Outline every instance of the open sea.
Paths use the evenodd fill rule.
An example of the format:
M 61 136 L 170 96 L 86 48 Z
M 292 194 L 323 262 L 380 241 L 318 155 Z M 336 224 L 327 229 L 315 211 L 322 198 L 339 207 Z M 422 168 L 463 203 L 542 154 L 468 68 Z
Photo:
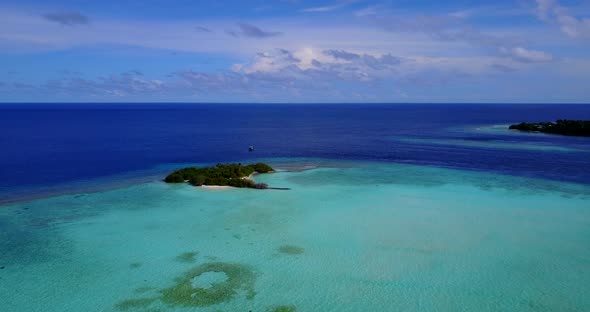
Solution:
M 384 311 L 590 311 L 590 138 L 516 132 L 507 129 L 510 123 L 564 119 L 590 119 L 590 105 L 426 104 L 415 105 L 157 104 L 0 104 L 0 312 L 73 311 L 153 312 L 180 311 L 235 312 Z M 256 181 L 291 190 L 207 189 L 162 183 L 163 176 L 176 168 L 230 162 L 247 163 L 265 161 L 278 172 L 254 177 Z

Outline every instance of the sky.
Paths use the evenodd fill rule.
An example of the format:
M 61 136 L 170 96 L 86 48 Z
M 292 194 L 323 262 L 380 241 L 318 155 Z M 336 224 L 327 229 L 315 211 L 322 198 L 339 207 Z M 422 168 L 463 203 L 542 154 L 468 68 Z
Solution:
M 590 103 L 590 0 L 499 0 L 493 1 L 387 0 L 381 1 L 359 0 L 145 0 L 141 1 L 29 0 L 0 0 L 0 102 L 204 102 L 307 103 Z

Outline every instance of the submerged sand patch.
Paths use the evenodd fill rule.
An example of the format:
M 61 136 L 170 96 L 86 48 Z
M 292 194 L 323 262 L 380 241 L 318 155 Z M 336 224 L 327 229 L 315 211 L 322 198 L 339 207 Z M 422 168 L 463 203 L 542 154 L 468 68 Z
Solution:
M 192 284 L 193 288 L 199 288 L 208 289 L 212 287 L 216 284 L 222 283 L 227 281 L 228 277 L 224 272 L 206 272 L 192 279 Z

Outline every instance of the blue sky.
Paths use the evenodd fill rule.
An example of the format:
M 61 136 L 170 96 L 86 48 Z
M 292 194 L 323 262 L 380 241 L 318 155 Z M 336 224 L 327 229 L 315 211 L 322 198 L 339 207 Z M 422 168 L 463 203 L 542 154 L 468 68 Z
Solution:
M 0 102 L 302 102 L 479 102 L 590 103 L 590 1 L 542 0 L 459 1 L 275 0 L 194 1 L 190 0 L 98 1 L 67 0 L 57 1 L 5 0 L 0 3 Z

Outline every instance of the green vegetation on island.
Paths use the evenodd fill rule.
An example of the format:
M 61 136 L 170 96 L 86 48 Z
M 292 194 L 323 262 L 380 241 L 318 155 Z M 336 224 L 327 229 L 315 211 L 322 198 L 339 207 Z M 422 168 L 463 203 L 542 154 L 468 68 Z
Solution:
M 514 130 L 526 131 L 533 132 L 538 132 L 554 134 L 566 135 L 571 136 L 590 136 L 590 121 L 578 120 L 558 120 L 555 122 L 550 122 L 528 123 L 523 122 L 519 124 L 510 125 L 509 129 Z
M 218 164 L 214 167 L 199 168 L 195 167 L 191 167 L 177 170 L 170 174 L 165 178 L 165 182 L 170 183 L 182 183 L 187 182 L 195 186 L 200 186 L 204 185 L 211 186 L 229 186 L 243 188 L 252 188 L 265 189 L 269 187 L 263 183 L 256 183 L 248 178 L 251 174 L 258 173 L 265 173 L 274 172 L 273 168 L 266 164 L 261 163 L 247 165 L 237 164 Z

